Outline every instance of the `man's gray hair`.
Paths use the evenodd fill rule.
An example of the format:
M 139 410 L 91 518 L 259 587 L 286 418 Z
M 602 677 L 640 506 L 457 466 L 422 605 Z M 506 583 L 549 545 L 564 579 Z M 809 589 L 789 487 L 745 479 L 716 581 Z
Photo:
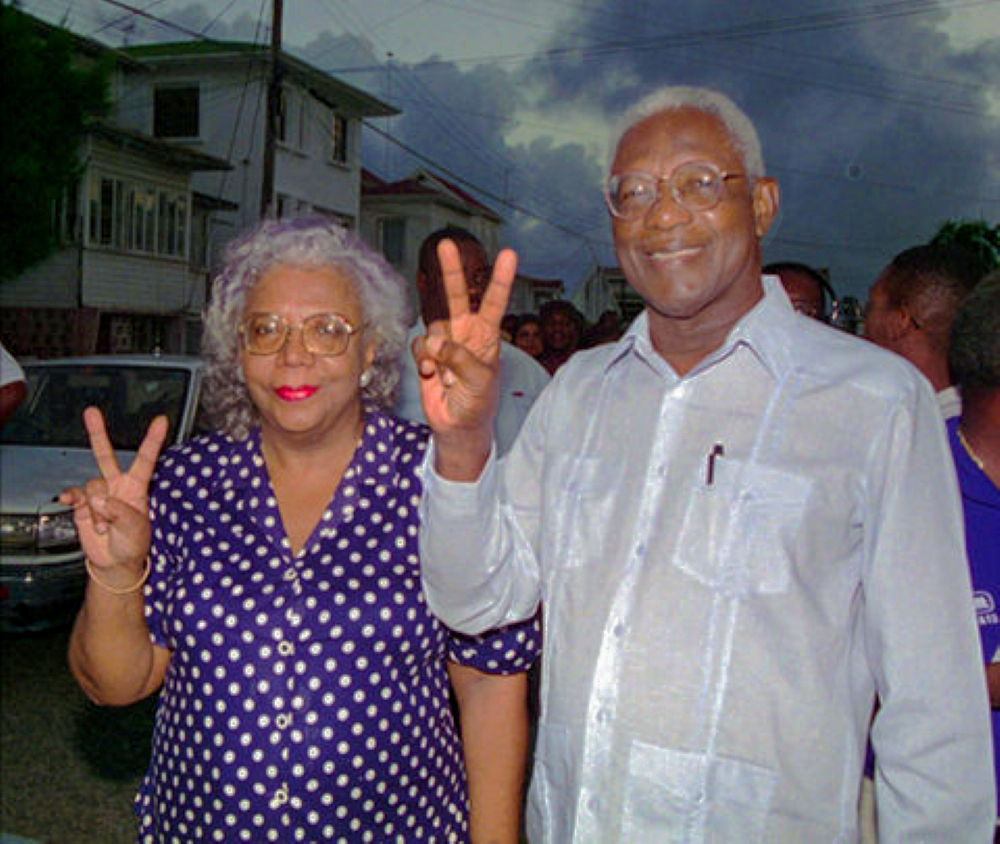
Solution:
M 662 112 L 688 108 L 712 115 L 722 123 L 729 135 L 734 149 L 741 158 L 745 172 L 750 179 L 760 178 L 766 174 L 761 145 L 756 129 L 747 115 L 728 97 L 711 89 L 689 86 L 667 86 L 654 91 L 630 107 L 616 123 L 612 132 L 608 168 L 609 172 L 622 137 L 633 127 L 646 119 Z

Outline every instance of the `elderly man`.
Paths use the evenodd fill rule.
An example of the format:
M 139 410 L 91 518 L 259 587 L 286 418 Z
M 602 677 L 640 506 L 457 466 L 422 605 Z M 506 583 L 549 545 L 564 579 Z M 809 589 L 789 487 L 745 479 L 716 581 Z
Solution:
M 629 110 L 617 134 L 606 193 L 619 264 L 647 307 L 619 343 L 574 355 L 541 396 L 508 456 L 498 463 L 490 450 L 497 330 L 517 258 L 502 252 L 478 314 L 469 313 L 454 247 L 441 245 L 452 320 L 416 345 L 426 414 L 435 435 L 425 478 L 421 548 L 428 601 L 448 624 L 471 632 L 530 615 L 541 600 L 545 632 L 542 703 L 529 813 L 532 842 L 851 842 L 857 838 L 857 802 L 869 717 L 876 694 L 882 705 L 873 727 L 884 841 L 986 841 L 992 830 L 994 796 L 987 701 L 962 540 L 959 497 L 941 422 L 928 384 L 897 358 L 795 313 L 774 279 L 761 279 L 760 242 L 778 211 L 779 187 L 766 175 L 754 126 L 725 96 L 699 89 L 669 87 Z
M 874 343 L 904 357 L 928 379 L 936 391 L 942 415 L 947 419 L 957 416 L 961 409 L 960 394 L 953 384 L 948 364 L 948 346 L 950 330 L 959 306 L 985 272 L 976 256 L 960 247 L 949 245 L 922 245 L 905 250 L 894 257 L 870 287 L 865 312 L 865 336 Z

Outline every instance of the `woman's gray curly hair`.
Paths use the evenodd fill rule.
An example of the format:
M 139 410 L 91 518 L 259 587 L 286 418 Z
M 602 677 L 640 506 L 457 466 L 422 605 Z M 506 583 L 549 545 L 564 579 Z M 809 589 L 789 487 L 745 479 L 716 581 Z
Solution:
M 228 246 L 224 268 L 213 284 L 211 301 L 203 315 L 202 350 L 206 360 L 204 407 L 211 423 L 219 430 L 238 440 L 245 439 L 259 418 L 245 385 L 240 362 L 239 326 L 243 318 L 246 297 L 261 276 L 276 264 L 303 268 L 335 267 L 346 272 L 362 307 L 366 339 L 377 351 L 361 396 L 366 401 L 384 408 L 391 405 L 399 380 L 399 358 L 403 351 L 412 315 L 403 278 L 380 255 L 356 235 L 329 219 L 315 215 L 294 218 L 263 221 Z

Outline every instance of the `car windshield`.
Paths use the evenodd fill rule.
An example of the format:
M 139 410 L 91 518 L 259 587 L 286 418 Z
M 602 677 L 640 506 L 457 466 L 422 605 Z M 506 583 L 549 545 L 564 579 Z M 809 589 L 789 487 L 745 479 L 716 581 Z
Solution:
M 24 366 L 28 388 L 28 396 L 0 433 L 0 442 L 7 444 L 75 448 L 85 448 L 89 445 L 82 419 L 82 410 L 91 405 L 99 407 L 104 413 L 112 443 L 116 449 L 131 451 L 137 450 L 149 423 L 156 415 L 165 414 L 170 422 L 170 431 L 174 432 L 183 412 L 191 372 L 183 368 L 96 364 L 33 366 Z

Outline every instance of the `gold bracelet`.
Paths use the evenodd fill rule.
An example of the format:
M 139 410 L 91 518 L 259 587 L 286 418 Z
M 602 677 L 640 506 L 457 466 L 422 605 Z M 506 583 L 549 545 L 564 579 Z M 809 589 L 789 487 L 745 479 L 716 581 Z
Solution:
M 89 558 L 85 558 L 85 567 L 88 574 L 95 583 L 109 593 L 116 595 L 126 595 L 137 591 L 142 588 L 150 573 L 151 567 L 149 556 L 145 560 L 144 570 L 139 580 L 133 585 L 123 589 L 112 587 L 100 580 L 96 575 L 93 569 Z

